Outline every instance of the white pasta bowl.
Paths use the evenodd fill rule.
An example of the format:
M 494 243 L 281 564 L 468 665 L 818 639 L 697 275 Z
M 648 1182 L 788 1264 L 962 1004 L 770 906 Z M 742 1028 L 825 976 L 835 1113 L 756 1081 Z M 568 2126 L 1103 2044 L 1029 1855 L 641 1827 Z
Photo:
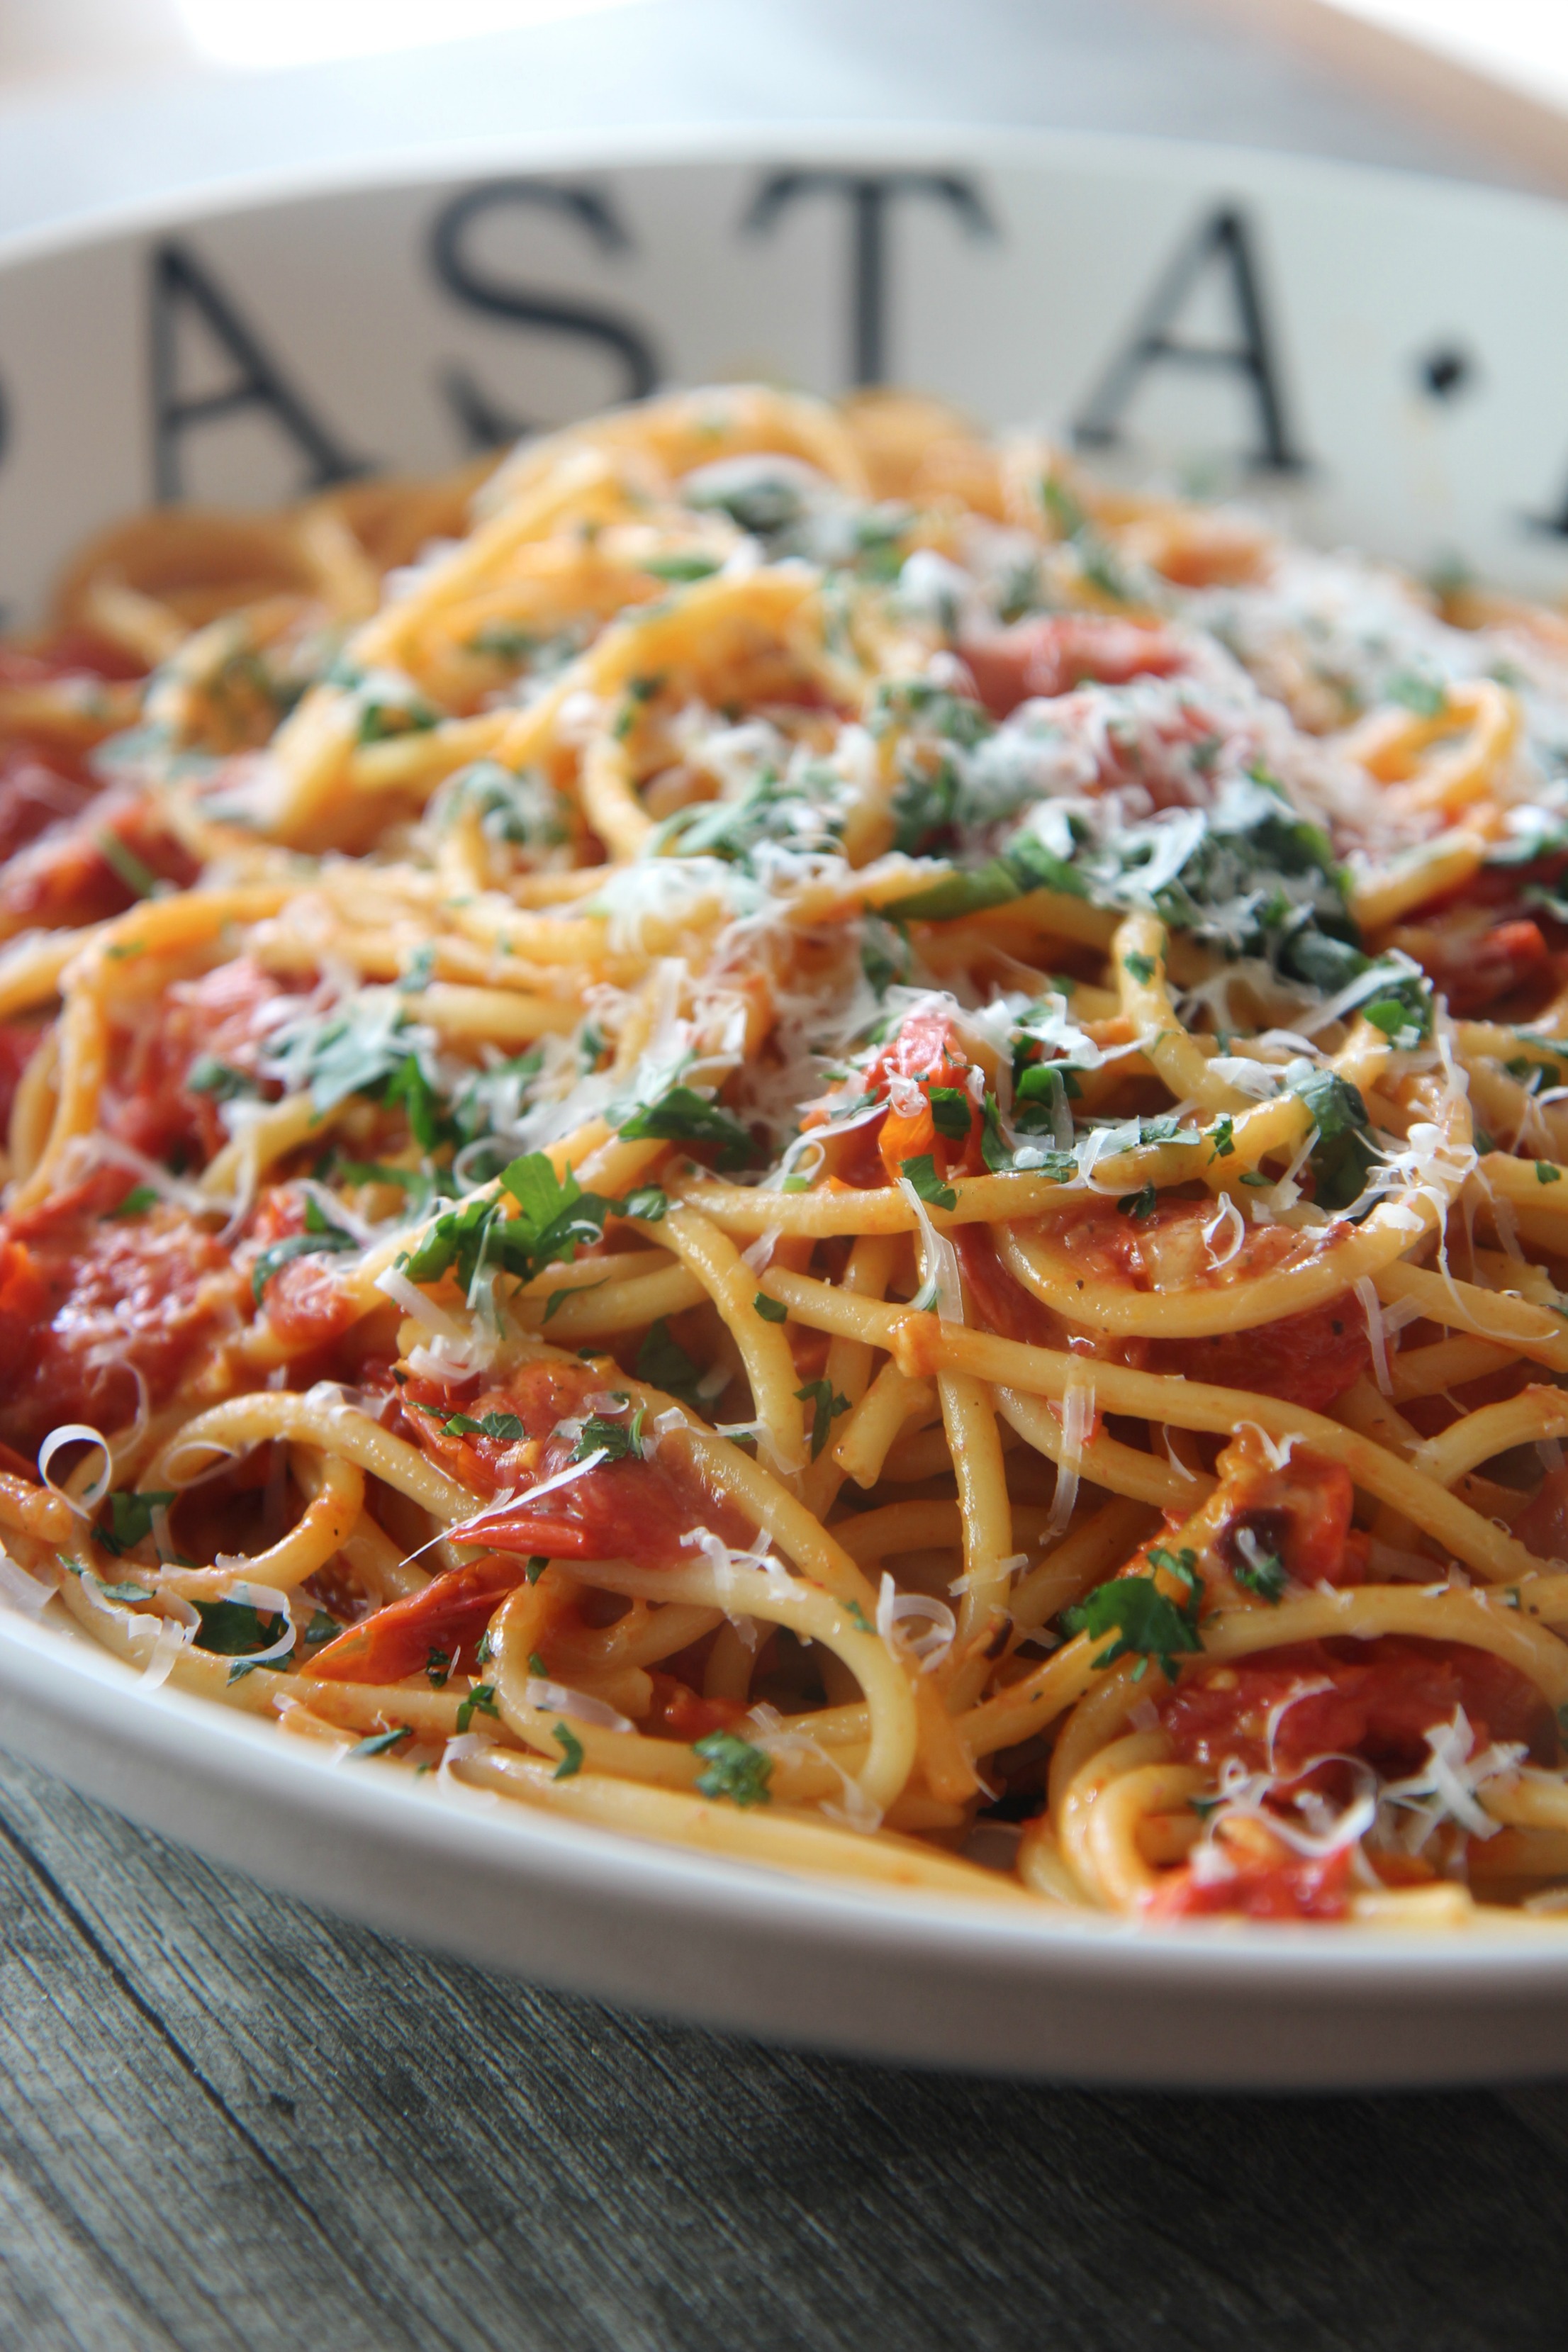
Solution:
M 563 145 L 410 173 L 281 184 L 14 242 L 0 252 L 0 605 L 22 622 L 78 541 L 153 499 L 265 505 L 369 467 L 437 472 L 493 442 L 666 383 L 752 375 L 829 392 L 880 374 L 944 395 L 994 424 L 1039 417 L 1115 463 L 1247 488 L 1296 530 L 1427 567 L 1457 560 L 1542 595 L 1568 589 L 1568 419 L 1552 392 L 1568 373 L 1568 215 L 1542 203 L 1440 184 L 1216 151 L 1000 134 L 887 131 Z M 150 1687 L 97 1649 L 16 1614 L 0 1613 L 0 1735 L 7 1745 L 139 1821 L 307 1896 L 447 1950 L 565 1988 L 721 2026 L 875 2055 L 1090 2080 L 1257 2085 L 1443 2082 L 1553 2070 L 1568 2063 L 1568 1931 L 1542 1920 L 1442 1937 L 1228 1925 L 1160 1929 L 864 1892 L 584 1831 L 475 1793 L 330 1759 L 173 1690 Z

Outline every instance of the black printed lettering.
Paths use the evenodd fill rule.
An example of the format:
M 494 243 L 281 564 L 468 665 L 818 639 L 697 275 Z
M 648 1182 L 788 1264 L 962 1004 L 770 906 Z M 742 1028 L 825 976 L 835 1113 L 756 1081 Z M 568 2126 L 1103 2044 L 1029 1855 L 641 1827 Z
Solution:
M 552 211 L 578 224 L 603 252 L 628 251 L 632 241 L 605 196 L 596 191 L 518 178 L 487 183 L 466 192 L 443 208 L 431 229 L 430 259 L 438 281 L 464 306 L 508 321 L 600 345 L 619 362 L 625 375 L 613 398 L 634 399 L 648 394 L 660 379 L 661 365 L 643 329 L 622 315 L 592 303 L 531 289 L 489 274 L 477 264 L 468 247 L 475 223 L 506 208 L 532 207 Z M 530 421 L 512 416 L 463 367 L 447 368 L 442 383 L 465 437 L 476 449 L 501 446 L 531 427 Z
M 972 236 L 992 236 L 997 233 L 993 217 L 973 183 L 955 174 L 933 171 L 908 170 L 862 173 L 840 169 L 807 168 L 780 171 L 763 183 L 742 223 L 743 232 L 761 235 L 772 227 L 782 212 L 799 198 L 821 193 L 840 198 L 846 203 L 850 232 L 848 286 L 849 317 L 849 382 L 857 385 L 881 383 L 888 375 L 888 215 L 892 204 L 901 197 L 921 196 L 947 205 Z
M 186 247 L 171 242 L 160 245 L 153 254 L 151 311 L 152 408 L 155 497 L 160 503 L 177 501 L 183 494 L 183 451 L 186 435 L 200 425 L 248 409 L 267 411 L 306 460 L 305 488 L 320 488 L 369 470 L 365 463 L 352 457 L 312 412 L 205 264 Z M 181 316 L 196 318 L 235 363 L 234 377 L 219 390 L 198 394 L 182 392 L 179 380 L 178 336 Z
M 1084 447 L 1106 447 L 1122 438 L 1122 418 L 1147 373 L 1157 367 L 1172 365 L 1237 377 L 1250 388 L 1257 407 L 1258 445 L 1247 453 L 1250 464 L 1280 472 L 1299 472 L 1308 465 L 1289 429 L 1278 353 L 1269 329 L 1250 230 L 1241 211 L 1225 207 L 1205 218 L 1161 275 L 1130 340 L 1113 358 L 1074 425 L 1075 440 Z M 1183 341 L 1175 326 L 1194 290 L 1211 269 L 1221 269 L 1227 278 L 1238 331 L 1235 341 L 1214 343 Z

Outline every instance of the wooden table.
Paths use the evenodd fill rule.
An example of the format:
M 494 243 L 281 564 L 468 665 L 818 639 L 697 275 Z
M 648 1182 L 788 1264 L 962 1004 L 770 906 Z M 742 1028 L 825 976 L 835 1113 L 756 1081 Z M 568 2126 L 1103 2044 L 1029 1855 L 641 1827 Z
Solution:
M 962 2352 L 1233 2345 L 1293 2352 L 1531 2352 L 1565 2340 L 1561 2228 L 1568 2197 L 1568 2092 L 1303 2101 L 1089 2095 L 822 2060 L 645 2023 L 430 1958 L 209 1868 L 0 1758 L 0 2346 L 7 2352 L 497 2347 L 499 2352 L 769 2352 L 773 2346 Z M 599 121 L 912 114 L 1173 131 L 1508 173 L 1508 167 L 1242 39 L 1128 0 L 967 0 L 956 45 L 952 0 L 667 0 L 617 17 L 606 53 L 593 52 L 593 17 L 542 26 L 530 73 L 503 73 L 496 45 L 287 79 L 10 102 L 0 143 L 0 228 L 271 164 Z
M 1526 2352 L 1563 2344 L 1562 2228 L 1568 2200 L 1568 2092 L 1295 2100 L 1089 2095 L 825 2060 L 649 2024 L 434 1959 L 216 1871 L 16 1764 L 0 1763 L 0 2342 L 11 2352 L 392 2352 L 435 2346 L 515 2352 L 1034 2352 L 1243 2345 L 1267 2352 Z

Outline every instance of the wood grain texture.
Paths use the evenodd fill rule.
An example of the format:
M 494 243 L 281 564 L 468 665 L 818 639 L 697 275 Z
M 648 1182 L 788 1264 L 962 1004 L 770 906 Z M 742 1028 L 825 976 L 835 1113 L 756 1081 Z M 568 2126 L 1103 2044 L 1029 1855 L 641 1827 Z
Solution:
M 19 1765 L 0 1759 L 0 2345 L 44 2352 L 179 2347 L 182 2352 L 480 2347 L 512 2352 L 768 2352 L 795 2346 L 1011 2352 L 1225 2346 L 1478 2352 L 1562 2343 L 1557 2248 L 1568 2190 L 1568 2098 L 1560 2093 L 1306 2101 L 1102 2096 L 815 2059 L 654 2025 L 494 1979 L 329 1919 L 166 1846 Z

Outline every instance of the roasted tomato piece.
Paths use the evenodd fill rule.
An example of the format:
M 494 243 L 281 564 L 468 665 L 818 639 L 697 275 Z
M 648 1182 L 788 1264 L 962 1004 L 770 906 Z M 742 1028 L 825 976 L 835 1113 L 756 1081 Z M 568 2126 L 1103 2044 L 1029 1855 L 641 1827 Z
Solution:
M 1069 614 L 1030 617 L 991 635 L 964 640 L 960 649 L 981 699 L 993 716 L 1002 720 L 1026 699 L 1057 698 L 1089 681 L 1119 685 L 1142 675 L 1170 676 L 1184 666 L 1183 649 L 1163 627 L 1111 616 Z
M 152 802 L 136 795 L 108 794 L 79 821 L 42 834 L 11 859 L 0 878 L 0 917 L 10 929 L 77 927 L 122 914 L 159 882 L 189 888 L 200 870 L 197 862 L 161 822 Z
M 755 1531 L 729 1501 L 709 1489 L 687 1459 L 685 1448 L 659 1443 L 650 1431 L 634 1433 L 632 1415 L 604 1370 L 567 1360 L 542 1359 L 519 1366 L 502 1384 L 463 1398 L 427 1381 L 411 1378 L 401 1391 L 411 1433 L 448 1472 L 482 1496 L 515 1496 L 486 1515 L 477 1538 L 500 1551 L 563 1559 L 625 1559 L 643 1566 L 662 1566 L 693 1559 L 681 1538 L 702 1527 L 739 1548 L 750 1542 Z M 597 1413 L 616 1433 L 605 1442 L 606 1457 L 584 1471 L 575 1460 L 585 1423 Z M 528 1491 L 575 1468 L 577 1473 L 532 1504 Z
M 13 687 L 41 685 L 67 677 L 95 677 L 110 682 L 127 682 L 146 674 L 146 664 L 121 646 L 85 628 L 63 627 L 27 646 L 0 646 L 0 685 Z
M 166 1403 L 195 1357 L 239 1324 L 244 1286 L 223 1244 L 176 1208 L 162 1204 L 130 1219 L 113 1214 L 131 1181 L 122 1171 L 103 1169 L 94 1178 L 30 1211 L 0 1219 L 0 1435 L 29 1456 L 53 1426 L 79 1419 L 109 1431 L 133 1419 L 142 1381 L 153 1409 Z
M 1364 1643 L 1303 1643 L 1232 1664 L 1202 1667 L 1158 1703 L 1162 1725 L 1180 1759 L 1214 1767 L 1234 1756 L 1249 1767 L 1289 1776 L 1325 1754 L 1360 1756 L 1388 1778 L 1413 1772 L 1426 1756 L 1427 1732 L 1450 1721 L 1462 1706 L 1478 1749 L 1498 1741 L 1541 1742 L 1549 1713 L 1537 1688 L 1504 1660 L 1464 1645 L 1388 1635 Z
M 1276 1850 L 1225 1856 L 1229 1867 L 1224 1874 L 1195 1871 L 1190 1864 L 1170 1873 L 1145 1906 L 1144 1916 L 1152 1920 L 1209 1916 L 1235 1916 L 1274 1921 L 1342 1919 L 1348 1913 L 1352 1853 L 1348 1846 L 1324 1857 L 1298 1854 L 1281 1841 L 1268 1841 Z
M 1364 1311 L 1352 1294 L 1316 1309 L 1253 1328 L 1179 1340 L 1154 1340 L 1148 1358 L 1150 1370 L 1214 1385 L 1267 1394 L 1319 1412 L 1326 1410 L 1370 1365 L 1371 1354 Z
M 914 1006 L 868 1068 L 864 1084 L 867 1094 L 889 1096 L 889 1107 L 883 1115 L 851 1131 L 838 1150 L 837 1172 L 840 1181 L 866 1190 L 898 1181 L 904 1160 L 931 1156 L 940 1175 L 978 1169 L 981 1114 L 971 1099 L 967 1106 L 944 1102 L 939 1128 L 931 1099 L 932 1087 L 966 1094 L 973 1066 L 953 1035 L 953 1004 L 935 1000 Z M 951 1131 L 962 1120 L 962 1132 Z
M 1212 1549 L 1233 1576 L 1271 1557 L 1293 1581 L 1308 1586 L 1357 1582 L 1363 1579 L 1362 1539 L 1352 1536 L 1353 1486 L 1344 1466 L 1296 1445 L 1286 1463 L 1275 1468 L 1252 1431 L 1227 1447 L 1220 1461 L 1219 1515 Z
M 386 1605 L 327 1644 L 309 1664 L 305 1672 L 321 1679 L 376 1684 L 396 1682 L 439 1664 L 439 1674 L 473 1658 L 472 1654 L 501 1601 L 521 1582 L 527 1568 L 521 1558 L 491 1556 L 434 1578 L 423 1591 Z
M 283 1259 L 264 1274 L 259 1302 L 274 1334 L 293 1352 L 324 1345 L 350 1328 L 363 1310 L 354 1295 L 339 1278 L 332 1254 L 307 1251 Z M 249 1260 L 253 1287 L 258 1265 L 268 1249 L 306 1231 L 305 1196 L 289 1188 L 277 1186 L 264 1195 L 247 1237 L 258 1245 L 257 1255 Z
M 1393 940 L 1420 962 L 1457 1018 L 1474 1018 L 1522 993 L 1538 993 L 1552 982 L 1554 969 L 1552 955 L 1539 923 L 1533 918 L 1517 917 L 1483 928 L 1474 923 L 1440 929 L 1424 925 L 1400 928 Z
M 649 1675 L 653 1687 L 653 1705 L 639 1728 L 649 1734 L 689 1744 L 716 1731 L 731 1729 L 745 1717 L 748 1709 L 740 1702 L 723 1697 L 704 1697 L 674 1675 L 656 1670 Z
M 249 957 L 239 957 L 193 981 L 174 983 L 158 1002 L 128 1014 L 129 1031 L 109 1083 L 105 1124 L 110 1132 L 153 1159 L 166 1160 L 180 1154 L 187 1164 L 205 1164 L 227 1140 L 216 1092 L 191 1088 L 187 1081 L 194 1063 L 205 1059 L 221 1064 L 262 1093 L 276 1096 L 279 1089 L 256 1076 L 257 1054 L 274 1009 L 289 991 Z

